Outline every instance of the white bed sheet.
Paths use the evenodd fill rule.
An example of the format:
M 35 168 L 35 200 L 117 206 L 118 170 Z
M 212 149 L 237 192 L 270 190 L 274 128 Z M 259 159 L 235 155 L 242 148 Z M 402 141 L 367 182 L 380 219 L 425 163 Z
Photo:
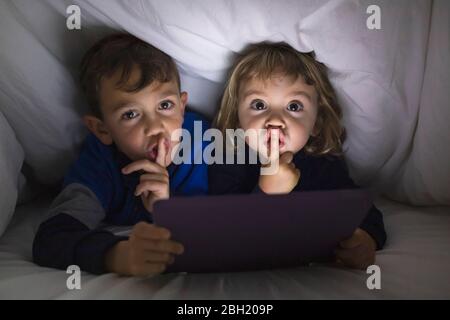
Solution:
M 64 271 L 39 267 L 31 262 L 31 247 L 34 234 L 40 222 L 45 216 L 45 210 L 50 201 L 50 197 L 42 197 L 39 201 L 19 207 L 10 225 L 0 241 L 0 299 L 401 299 L 405 298 L 450 299 L 450 207 L 411 207 L 384 199 L 379 199 L 375 203 L 384 214 L 388 238 L 386 248 L 377 254 L 377 263 L 381 269 L 381 290 L 369 290 L 366 286 L 367 274 L 363 271 L 318 266 L 279 270 L 238 273 L 204 274 L 166 274 L 143 279 L 139 278 L 122 277 L 112 274 L 97 276 L 82 272 L 81 281 L 81 290 L 67 290 L 66 281 L 69 275 Z

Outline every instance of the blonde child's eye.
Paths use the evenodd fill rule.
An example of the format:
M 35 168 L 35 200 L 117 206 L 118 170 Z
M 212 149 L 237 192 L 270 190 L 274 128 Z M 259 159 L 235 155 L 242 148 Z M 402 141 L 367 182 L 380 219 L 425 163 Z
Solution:
M 159 109 L 162 110 L 167 110 L 171 109 L 174 105 L 175 104 L 170 101 L 164 101 L 160 103 Z
M 251 104 L 251 108 L 260 111 L 258 110 L 262 110 L 266 109 L 266 107 L 265 103 L 261 100 L 253 100 Z
M 122 115 L 122 119 L 129 120 L 136 118 L 139 114 L 137 112 L 133 111 L 128 111 L 123 114 Z
M 289 103 L 289 104 L 287 108 L 289 111 L 298 112 L 298 111 L 302 111 L 303 109 L 304 108 L 302 103 L 298 102 L 293 102 Z

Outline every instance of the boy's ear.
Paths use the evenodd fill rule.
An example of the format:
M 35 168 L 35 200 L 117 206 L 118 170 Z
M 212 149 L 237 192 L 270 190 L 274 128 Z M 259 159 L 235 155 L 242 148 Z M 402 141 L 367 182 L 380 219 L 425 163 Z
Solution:
M 103 121 L 96 117 L 91 115 L 86 115 L 83 117 L 83 121 L 88 129 L 104 144 L 107 145 L 111 145 L 113 142 L 112 138 L 109 132 L 105 126 L 103 122 Z
M 187 105 L 188 99 L 188 93 L 186 92 L 181 92 L 180 96 L 181 102 L 183 113 L 184 113 L 186 105 Z

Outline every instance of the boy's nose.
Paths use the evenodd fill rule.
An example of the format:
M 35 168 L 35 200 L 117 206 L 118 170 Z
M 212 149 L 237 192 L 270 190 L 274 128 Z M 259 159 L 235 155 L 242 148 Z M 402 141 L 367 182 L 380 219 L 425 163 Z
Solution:
M 146 136 L 150 136 L 157 135 L 165 130 L 162 122 L 159 120 L 154 120 L 152 121 L 147 121 L 144 128 L 144 133 Z

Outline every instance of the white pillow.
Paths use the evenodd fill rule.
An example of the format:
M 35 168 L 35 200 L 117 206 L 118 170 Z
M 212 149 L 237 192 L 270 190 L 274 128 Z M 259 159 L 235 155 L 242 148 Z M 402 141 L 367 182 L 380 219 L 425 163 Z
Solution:
M 0 236 L 2 235 L 8 224 L 14 212 L 18 196 L 20 183 L 23 183 L 23 177 L 20 172 L 24 158 L 24 152 L 15 135 L 12 129 L 2 113 L 0 111 L 0 180 L 1 184 L 0 201 Z

